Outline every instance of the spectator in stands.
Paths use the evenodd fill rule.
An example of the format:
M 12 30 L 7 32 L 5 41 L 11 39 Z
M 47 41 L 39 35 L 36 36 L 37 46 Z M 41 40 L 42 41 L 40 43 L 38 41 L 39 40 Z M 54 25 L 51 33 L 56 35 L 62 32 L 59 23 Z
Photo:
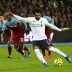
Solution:
M 11 0 L 13 1 L 7 0 L 0 0 L 0 13 L 1 11 L 4 15 L 5 11 L 12 11 L 14 13 L 18 13 L 16 14 L 22 15 L 22 13 L 25 17 L 29 16 L 33 16 L 32 11 L 35 7 L 41 7 L 39 8 L 43 9 L 45 15 L 47 15 L 53 18 L 54 18 L 55 22 L 55 25 L 59 27 L 62 27 L 70 25 L 71 20 L 70 22 L 71 19 L 70 18 L 71 12 L 70 13 L 71 8 L 70 5 L 67 4 L 67 1 L 61 0 Z

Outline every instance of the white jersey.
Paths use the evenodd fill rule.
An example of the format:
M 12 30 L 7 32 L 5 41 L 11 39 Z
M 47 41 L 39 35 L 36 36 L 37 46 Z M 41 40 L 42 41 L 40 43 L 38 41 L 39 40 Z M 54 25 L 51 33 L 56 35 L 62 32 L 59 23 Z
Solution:
M 47 22 L 44 18 L 40 18 L 40 20 L 36 20 L 35 17 L 33 17 L 29 18 L 30 23 L 29 21 L 30 25 L 33 35 L 33 40 L 40 40 L 47 39 L 46 35 L 45 34 L 45 24 L 47 24 Z
M 42 40 L 47 39 L 46 35 L 45 34 L 45 26 L 47 26 L 58 31 L 60 31 L 62 30 L 53 25 L 49 23 L 48 22 L 46 19 L 41 17 L 39 20 L 36 20 L 35 17 L 32 17 L 24 18 L 13 14 L 13 16 L 19 20 L 28 22 L 30 25 L 33 35 L 33 41 Z

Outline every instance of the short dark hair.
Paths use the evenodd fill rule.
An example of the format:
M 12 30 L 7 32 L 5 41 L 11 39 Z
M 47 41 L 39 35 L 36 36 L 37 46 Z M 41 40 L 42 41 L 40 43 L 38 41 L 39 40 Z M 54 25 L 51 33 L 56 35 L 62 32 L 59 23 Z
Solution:
M 36 8 L 33 10 L 33 14 L 37 13 L 41 13 L 42 15 L 42 9 L 38 8 Z

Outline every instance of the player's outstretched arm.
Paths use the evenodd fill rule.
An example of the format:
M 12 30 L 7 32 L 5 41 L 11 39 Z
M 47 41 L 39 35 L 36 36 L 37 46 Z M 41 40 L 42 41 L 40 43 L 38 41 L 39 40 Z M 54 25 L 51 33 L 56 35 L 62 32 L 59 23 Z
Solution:
M 3 32 L 1 35 L 1 42 L 4 43 L 4 41 Z
M 63 32 L 61 31 L 69 30 L 69 28 L 61 28 L 61 29 L 52 24 L 51 24 L 47 22 L 46 26 L 50 27 L 50 28 L 55 30 L 58 31 Z
M 25 18 L 21 17 L 17 15 L 13 14 L 13 18 L 14 17 L 17 19 L 23 21 L 21 20 L 25 21 Z
M 24 22 L 28 22 L 29 21 L 28 18 L 25 18 L 14 14 L 10 12 L 6 13 L 10 15 L 11 15 L 17 19 Z
M 61 28 L 61 31 L 70 30 L 70 28 Z

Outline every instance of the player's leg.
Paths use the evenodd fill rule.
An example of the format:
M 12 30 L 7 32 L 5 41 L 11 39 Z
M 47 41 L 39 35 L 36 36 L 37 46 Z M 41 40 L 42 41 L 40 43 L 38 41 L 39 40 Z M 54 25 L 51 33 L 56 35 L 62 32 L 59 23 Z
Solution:
M 51 45 L 52 41 L 54 33 L 52 31 L 50 34 L 50 40 L 49 41 Z M 51 51 L 48 52 L 48 56 L 51 60 L 53 57 L 51 53 Z
M 44 66 L 48 66 L 48 65 L 44 58 L 43 57 L 43 56 L 40 51 L 39 48 L 39 41 L 33 41 L 33 47 L 37 57 L 43 64 Z
M 12 47 L 9 41 L 8 42 L 8 57 L 7 58 L 11 59 Z
M 21 49 L 23 48 L 18 48 L 20 47 L 16 44 L 14 44 L 14 46 L 17 52 L 21 54 L 22 55 L 22 59 L 24 59 L 26 56 L 25 52 Z
M 72 59 L 68 55 L 59 50 L 60 50 L 52 46 L 48 46 L 48 45 L 47 43 L 46 40 L 43 40 L 43 42 L 41 43 L 43 46 L 41 47 L 45 48 L 50 51 L 56 52 L 58 54 L 64 57 L 68 62 L 72 63 Z M 48 47 L 47 47 L 48 46 Z
M 26 54 L 24 50 L 23 51 L 24 43 L 24 36 L 21 36 L 20 34 L 19 41 L 19 47 L 22 51 L 24 54 L 23 53 L 22 58 L 23 60 L 26 56 Z
M 25 53 L 22 49 L 19 44 L 20 38 L 19 40 L 19 36 L 17 36 L 13 35 L 13 43 L 16 50 L 18 52 L 23 56 L 25 56 Z
M 24 53 L 21 48 L 19 48 L 18 44 L 14 44 L 14 46 L 17 52 L 19 52 L 22 56 Z
M 48 51 L 48 56 L 51 60 L 53 57 L 51 51 Z
M 53 57 L 51 53 L 52 52 L 48 50 L 48 56 L 51 60 Z M 48 38 L 47 43 L 48 45 L 52 45 L 51 42 L 50 38 L 49 40 Z
M 42 47 L 42 53 L 45 60 L 46 58 L 45 49 L 43 48 Z
M 28 53 L 28 57 L 30 58 L 31 57 L 31 53 L 30 49 L 23 44 L 23 50 L 27 51 Z
M 9 29 L 5 30 L 5 33 L 8 37 L 8 44 L 7 42 L 8 46 L 8 57 L 7 58 L 11 59 L 12 48 L 11 45 L 11 31 L 12 30 Z
M 58 49 L 54 47 L 50 46 L 48 47 L 49 49 L 49 51 L 51 51 L 55 52 L 60 55 L 64 57 L 68 62 L 72 63 L 72 60 L 69 56 Z

